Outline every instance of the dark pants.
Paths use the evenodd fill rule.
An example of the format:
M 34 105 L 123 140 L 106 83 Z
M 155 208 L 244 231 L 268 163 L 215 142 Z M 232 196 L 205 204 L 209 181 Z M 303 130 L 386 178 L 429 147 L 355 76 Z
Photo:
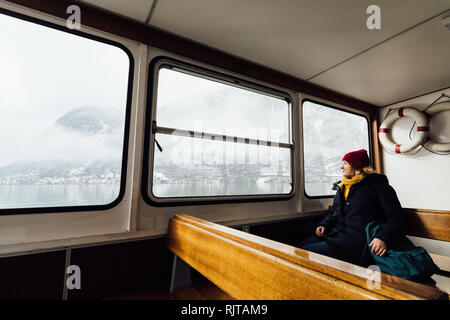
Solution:
M 334 258 L 338 258 L 337 256 L 329 246 L 323 237 L 312 236 L 300 242 L 298 246 L 301 249 L 314 252 L 320 254 L 328 256 Z

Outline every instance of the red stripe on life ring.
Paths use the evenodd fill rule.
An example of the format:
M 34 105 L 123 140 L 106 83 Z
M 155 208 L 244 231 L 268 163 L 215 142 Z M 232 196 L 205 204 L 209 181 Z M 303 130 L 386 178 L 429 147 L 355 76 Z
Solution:
M 428 132 L 429 131 L 429 127 L 427 126 L 418 126 L 417 129 L 418 133 L 420 131 L 424 132 Z
M 379 133 L 389 133 L 390 131 L 390 129 L 388 128 L 379 128 Z
M 403 110 L 405 109 L 403 107 L 399 109 L 398 112 L 399 117 L 404 117 Z
M 399 145 L 396 145 L 395 150 L 396 153 L 401 153 L 400 149 L 401 145 L 397 144 Z

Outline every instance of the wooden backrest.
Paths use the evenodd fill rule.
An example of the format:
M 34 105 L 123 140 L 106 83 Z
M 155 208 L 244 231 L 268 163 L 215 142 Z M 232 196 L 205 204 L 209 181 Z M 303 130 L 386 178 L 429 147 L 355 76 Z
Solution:
M 407 216 L 407 234 L 410 235 L 420 237 L 445 241 L 450 241 L 450 211 L 442 210 L 416 209 L 405 208 L 404 211 Z M 331 204 L 328 208 L 328 212 L 331 208 Z
M 405 212 L 408 218 L 408 235 L 433 239 L 445 241 L 450 241 L 450 211 L 436 210 L 414 209 L 404 209 Z
M 376 282 L 368 280 L 369 274 L 368 269 L 270 240 L 200 219 L 186 215 L 174 215 L 169 225 L 167 247 L 178 256 L 233 298 L 253 300 L 264 299 L 403 299 L 437 299 L 448 298 L 447 294 L 435 288 L 380 273 L 380 281 Z

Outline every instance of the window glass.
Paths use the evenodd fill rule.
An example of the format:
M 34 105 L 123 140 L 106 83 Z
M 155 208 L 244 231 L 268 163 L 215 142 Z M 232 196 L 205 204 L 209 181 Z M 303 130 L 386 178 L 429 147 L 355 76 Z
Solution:
M 227 83 L 223 83 L 178 71 L 162 68 L 159 72 L 157 100 L 157 120 L 158 126 L 223 134 L 229 134 L 233 132 L 244 134 L 248 138 L 269 138 L 275 142 L 289 142 L 289 110 L 287 101 L 279 97 L 274 97 L 232 86 Z
M 0 64 L 0 209 L 104 205 L 112 202 L 119 196 L 124 142 L 124 129 L 130 66 L 130 60 L 125 51 L 115 46 L 12 17 L 0 13 L 0 37 L 1 41 Z
M 160 68 L 158 80 L 156 122 L 158 127 L 176 129 L 171 135 L 165 131 L 157 130 L 155 137 L 162 151 L 156 146 L 154 150 L 153 179 L 150 187 L 153 194 L 160 198 L 279 194 L 289 194 L 291 190 L 291 156 L 289 103 L 283 98 L 232 85 L 226 82 L 202 77 L 174 69 Z M 206 134 L 215 135 L 214 140 L 204 135 Z M 262 140 L 258 143 L 251 143 L 251 139 Z
M 308 196 L 327 196 L 332 195 L 336 192 L 331 189 L 334 182 L 340 181 L 342 177 L 342 170 L 340 169 L 342 162 L 342 158 L 347 152 L 363 149 L 369 150 L 369 139 L 368 122 L 365 117 L 310 101 L 303 102 L 303 129 L 304 151 L 304 169 L 305 191 Z

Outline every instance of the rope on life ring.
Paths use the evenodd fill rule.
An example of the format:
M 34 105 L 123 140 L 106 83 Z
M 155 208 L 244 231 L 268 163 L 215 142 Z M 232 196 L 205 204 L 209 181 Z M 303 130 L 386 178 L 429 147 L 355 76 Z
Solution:
M 405 153 L 410 151 L 416 148 L 425 142 L 429 129 L 428 124 L 428 120 L 425 114 L 412 107 L 404 107 L 406 108 L 401 108 L 394 112 L 388 115 L 382 123 L 378 131 L 379 139 L 382 145 L 388 152 L 394 153 Z M 412 141 L 408 143 L 404 144 L 398 144 L 394 143 L 391 137 L 390 129 L 394 122 L 403 117 L 409 117 L 413 118 L 416 122 L 417 126 L 417 133 Z
M 430 139 L 425 142 L 424 147 L 428 150 L 436 152 L 450 152 L 450 142 L 447 142 L 441 143 L 431 139 Z M 436 114 L 445 111 L 450 111 L 450 101 L 446 101 L 431 106 L 424 111 L 431 117 Z

